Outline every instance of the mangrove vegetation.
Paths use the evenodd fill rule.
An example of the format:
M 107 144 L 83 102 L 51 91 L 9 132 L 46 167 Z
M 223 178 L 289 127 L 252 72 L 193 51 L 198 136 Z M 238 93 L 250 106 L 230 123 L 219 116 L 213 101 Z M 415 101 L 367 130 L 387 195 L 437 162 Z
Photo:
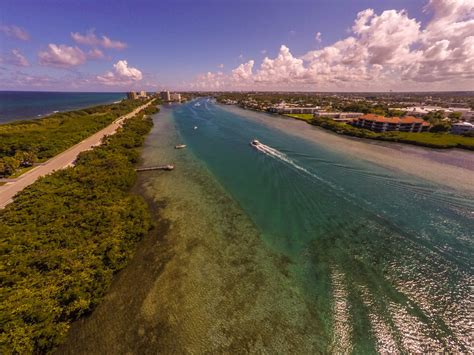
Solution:
M 54 156 L 102 129 L 119 117 L 125 115 L 144 103 L 140 100 L 124 100 L 119 103 L 107 105 L 102 105 L 75 111 L 57 113 L 46 117 L 32 120 L 19 121 L 0 125 L 0 177 L 9 177 L 22 168 L 27 168 L 38 162 L 42 162 Z
M 152 227 L 148 207 L 142 197 L 129 193 L 137 177 L 134 166 L 139 159 L 139 149 L 152 126 L 151 114 L 156 111 L 156 107 L 148 107 L 145 111 L 126 121 L 116 134 L 105 138 L 102 145 L 79 155 L 74 167 L 61 170 L 40 179 L 17 195 L 12 203 L 0 212 L 0 234 L 2 275 L 0 313 L 1 326 L 0 339 L 0 353 L 46 353 L 52 351 L 65 336 L 72 321 L 91 311 L 100 301 L 110 284 L 114 274 L 125 266 L 133 254 L 137 243 Z M 24 126 L 30 141 L 17 136 L 17 140 L 11 139 L 5 145 L 2 137 L 3 148 L 12 146 L 28 151 L 32 148 L 43 147 L 36 151 L 41 158 L 49 157 L 59 150 L 48 139 L 34 140 L 34 132 L 42 132 L 58 144 L 63 133 L 67 143 L 61 149 L 84 137 L 132 108 L 134 103 L 126 102 L 119 105 L 105 107 L 65 114 L 30 124 L 24 123 L 10 125 L 12 130 Z

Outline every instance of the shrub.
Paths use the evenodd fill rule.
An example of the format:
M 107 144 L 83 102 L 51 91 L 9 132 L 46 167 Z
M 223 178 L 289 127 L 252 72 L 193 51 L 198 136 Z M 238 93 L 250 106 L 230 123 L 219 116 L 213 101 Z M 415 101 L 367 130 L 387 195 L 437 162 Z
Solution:
M 0 212 L 1 264 L 6 267 L 2 272 L 2 288 L 0 308 L 1 331 L 0 339 L 1 353 L 43 353 L 51 351 L 66 335 L 70 322 L 93 309 L 110 285 L 114 273 L 123 268 L 133 254 L 136 243 L 147 233 L 151 226 L 147 205 L 142 198 L 128 193 L 137 178 L 133 166 L 144 136 L 152 126 L 151 118 L 145 118 L 141 115 L 127 121 L 122 129 L 107 139 L 102 146 L 80 154 L 76 162 L 76 167 L 62 170 L 42 178 L 21 192 L 10 205 Z

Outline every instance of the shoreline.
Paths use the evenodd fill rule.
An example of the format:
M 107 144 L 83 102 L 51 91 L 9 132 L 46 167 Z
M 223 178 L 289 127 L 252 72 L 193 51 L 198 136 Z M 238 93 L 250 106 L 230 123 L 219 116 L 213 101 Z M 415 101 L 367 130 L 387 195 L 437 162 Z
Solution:
M 325 260 L 325 253 L 332 257 L 340 254 L 331 248 L 333 237 L 349 243 L 355 238 L 365 239 L 365 233 L 353 229 L 360 224 L 355 220 L 348 226 L 333 223 L 325 217 L 320 220 L 342 230 L 341 234 L 328 232 L 328 238 L 318 238 L 300 249 L 296 240 L 289 238 L 288 243 L 294 242 L 296 253 L 280 249 L 279 234 L 264 233 L 246 210 L 205 163 L 191 150 L 177 150 L 173 147 L 186 137 L 176 124 L 177 119 L 169 109 L 162 109 L 142 148 L 141 165 L 153 165 L 172 160 L 179 168 L 171 173 L 154 171 L 140 175 L 134 190 L 145 198 L 153 206 L 152 217 L 156 226 L 137 246 L 136 254 L 128 266 L 117 275 L 105 297 L 92 314 L 74 323 L 64 343 L 56 353 L 75 354 L 125 353 L 129 352 L 146 353 L 151 351 L 168 353 L 201 352 L 230 353 L 245 349 L 249 352 L 308 353 L 319 352 L 323 349 L 342 350 L 352 345 L 345 328 L 338 330 L 341 323 L 350 324 L 345 309 L 340 307 L 333 313 L 323 306 L 327 303 L 313 303 L 318 291 L 310 282 L 315 269 L 304 267 L 315 260 Z M 347 297 L 343 280 L 343 272 L 348 272 L 341 263 L 341 268 L 334 267 L 328 277 L 335 278 L 337 289 L 327 297 Z M 343 335 L 342 341 L 332 339 L 336 332 Z M 406 330 L 402 323 L 395 323 L 400 330 Z M 321 194 L 330 193 L 322 185 Z M 415 252 L 401 248 L 403 253 Z M 379 278 L 386 284 L 390 280 Z M 387 228 L 387 232 L 399 230 Z
M 52 352 L 63 341 L 70 324 L 76 320 L 88 318 L 107 293 L 116 273 L 125 267 L 133 256 L 138 242 L 147 236 L 151 228 L 150 210 L 143 198 L 134 192 L 136 157 L 153 123 L 149 116 L 154 109 L 129 117 L 118 133 L 107 139 L 104 145 L 88 151 L 80 156 L 74 169 L 67 169 L 48 176 L 31 186 L 27 193 L 19 194 L 13 205 L 1 211 L 0 216 L 5 225 L 4 238 L 11 252 L 5 262 L 10 266 L 5 275 L 6 280 L 11 280 L 5 290 L 8 309 L 31 309 L 31 320 L 26 320 L 17 312 L 10 311 L 6 321 L 8 332 L 1 345 L 14 352 Z M 37 249 L 15 247 L 17 244 L 32 241 Z M 48 221 L 55 221 L 53 228 L 44 229 L 41 218 Z M 83 197 L 96 206 L 93 210 L 82 202 Z M 89 223 L 95 228 L 83 229 L 84 223 Z M 50 268 L 49 260 L 57 264 Z M 14 223 L 22 218 L 23 224 Z M 128 216 L 117 220 L 116 216 Z M 46 318 L 39 314 L 50 314 Z
M 317 351 L 316 343 L 327 340 L 323 327 L 310 310 L 305 296 L 296 290 L 299 285 L 298 280 L 289 280 L 288 275 L 293 264 L 290 260 L 274 252 L 261 238 L 256 226 L 240 206 L 200 161 L 196 160 L 191 151 L 174 149 L 174 145 L 181 137 L 167 111 L 163 108 L 143 148 L 142 163 L 149 165 L 173 158 L 181 168 L 171 173 L 151 172 L 139 177 L 135 189 L 145 194 L 159 215 L 152 213 L 153 219 L 167 234 L 156 236 L 156 228 L 140 243 L 134 259 L 116 278 L 104 300 L 90 316 L 73 324 L 65 343 L 58 349 L 58 353 L 80 353 L 97 354 L 107 352 L 121 353 L 134 352 L 146 353 L 151 351 L 170 353 L 196 352 L 233 353 L 244 347 L 257 352 L 272 349 L 276 352 L 311 353 Z M 280 300 L 276 305 L 275 296 Z
M 306 122 L 308 124 L 313 126 L 320 127 L 325 130 L 331 132 L 340 136 L 344 136 L 358 139 L 368 141 L 380 141 L 390 143 L 398 143 L 400 144 L 416 146 L 433 149 L 444 149 L 442 150 L 460 149 L 470 151 L 474 151 L 474 147 L 465 146 L 461 144 L 454 146 L 450 146 L 444 145 L 437 143 L 429 143 L 418 141 L 409 140 L 402 137 L 388 137 L 381 136 L 370 138 L 372 137 L 360 137 L 355 135 L 349 134 L 339 133 L 329 128 L 319 125 L 314 124 L 308 119 L 293 116 L 290 114 L 285 114 L 271 113 L 266 111 L 250 108 L 243 107 L 236 104 L 229 105 L 218 102 L 216 102 L 220 105 L 225 106 L 234 106 L 243 110 L 257 112 L 285 118 L 290 118 L 294 120 Z M 375 133 L 377 132 L 370 131 L 369 132 Z M 472 139 L 474 140 L 474 136 Z
M 32 184 L 42 177 L 72 165 L 80 153 L 91 149 L 96 146 L 101 145 L 102 139 L 107 136 L 113 135 L 121 127 L 126 120 L 138 114 L 152 104 L 154 99 L 122 116 L 116 119 L 110 124 L 104 128 L 86 138 L 80 142 L 70 147 L 49 159 L 45 162 L 25 172 L 19 176 L 12 182 L 8 182 L 4 185 L 0 186 L 0 209 L 4 208 L 13 201 L 14 196 L 28 186 Z
M 50 109 L 48 112 L 42 113 L 38 111 L 40 113 L 32 113 L 24 115 L 16 116 L 16 114 L 13 116 L 6 114 L 0 116 L 0 125 L 6 124 L 17 123 L 25 121 L 27 122 L 30 121 L 40 119 L 60 113 L 66 113 L 72 111 L 87 109 L 97 106 L 108 105 L 117 103 L 126 98 L 125 94 L 120 98 L 112 98 L 102 101 L 83 103 L 84 104 L 79 103 L 70 106 L 66 105 L 65 107 L 61 108 L 61 103 L 58 103 L 55 107 Z M 98 93 L 78 92 L 80 93 L 72 92 L 42 92 L 40 93 L 53 94 L 100 94 L 118 94 L 123 95 L 120 93 Z M 7 93 L 27 93 L 25 94 L 34 93 L 39 93 L 35 91 L 34 92 L 4 91 L 0 91 L 0 95 Z
M 474 195 L 474 185 L 471 180 L 474 173 L 474 152 L 462 149 L 434 149 L 407 144 L 367 139 L 368 140 L 338 134 L 313 125 L 307 124 L 300 120 L 281 117 L 268 117 L 269 113 L 243 109 L 235 105 L 226 105 L 218 104 L 221 108 L 235 113 L 248 119 L 255 120 L 265 125 L 269 125 L 287 133 L 301 138 L 313 144 L 327 145 L 343 154 L 349 155 L 387 168 L 392 169 L 448 187 L 454 190 Z M 456 154 L 457 161 L 454 157 Z

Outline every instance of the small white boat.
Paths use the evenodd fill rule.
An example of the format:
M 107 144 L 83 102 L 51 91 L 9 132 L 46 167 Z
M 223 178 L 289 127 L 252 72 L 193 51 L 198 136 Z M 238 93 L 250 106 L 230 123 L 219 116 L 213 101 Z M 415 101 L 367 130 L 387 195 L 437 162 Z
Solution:
M 199 107 L 201 104 L 198 102 L 194 104 L 195 107 Z
M 180 145 L 176 145 L 175 148 L 176 149 L 181 149 L 186 148 L 186 145 L 184 144 L 178 144 Z
M 199 127 L 196 126 L 194 126 L 194 130 L 195 130 Z
M 255 139 L 251 141 L 250 144 L 251 146 L 256 148 L 257 147 L 261 145 L 261 143 L 256 139 Z

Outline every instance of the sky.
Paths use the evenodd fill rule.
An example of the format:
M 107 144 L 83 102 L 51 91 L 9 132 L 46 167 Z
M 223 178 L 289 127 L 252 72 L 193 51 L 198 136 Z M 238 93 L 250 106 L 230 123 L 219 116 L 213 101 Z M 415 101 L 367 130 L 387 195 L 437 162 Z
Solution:
M 441 91 L 474 89 L 474 0 L 177 0 L 171 1 L 133 0 L 0 0 L 0 90 L 80 91 L 177 90 L 220 90 L 349 91 Z

